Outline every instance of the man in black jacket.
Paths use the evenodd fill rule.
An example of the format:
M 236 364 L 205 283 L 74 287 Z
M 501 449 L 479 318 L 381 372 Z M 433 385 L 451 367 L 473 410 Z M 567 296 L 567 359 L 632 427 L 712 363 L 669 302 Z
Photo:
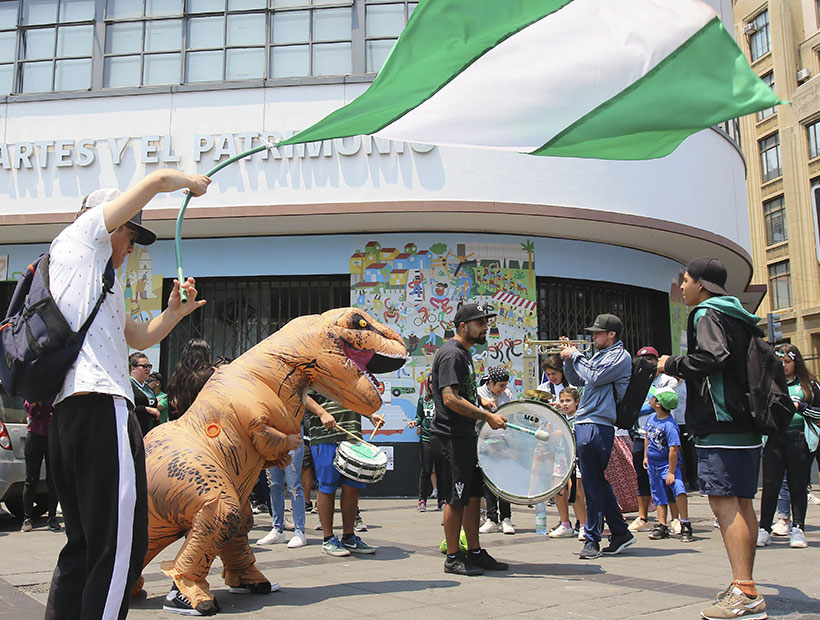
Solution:
M 702 257 L 689 262 L 681 287 L 686 304 L 692 308 L 688 318 L 687 335 L 688 354 L 684 356 L 661 356 L 658 371 L 687 379 L 686 425 L 696 442 L 700 491 L 709 497 L 710 505 L 718 521 L 733 573 L 733 580 L 714 605 L 700 612 L 705 619 L 746 618 L 767 618 L 765 601 L 757 591 L 752 577 L 757 531 L 757 521 L 753 505 L 759 472 L 761 437 L 753 428 L 746 393 L 748 389 L 746 355 L 750 339 L 750 328 L 756 326 L 759 319 L 742 308 L 738 300 L 728 295 L 724 287 L 727 277 L 726 268 L 718 258 Z

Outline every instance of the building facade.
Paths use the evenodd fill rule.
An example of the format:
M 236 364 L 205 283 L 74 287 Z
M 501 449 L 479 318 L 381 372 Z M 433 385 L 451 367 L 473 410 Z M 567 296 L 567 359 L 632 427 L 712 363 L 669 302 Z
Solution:
M 748 167 L 747 189 L 752 247 L 755 270 L 754 282 L 766 285 L 768 292 L 760 309 L 761 315 L 771 312 L 780 314 L 784 339 L 798 346 L 816 373 L 820 370 L 820 238 L 818 226 L 820 200 L 820 107 L 820 4 L 814 0 L 736 0 L 734 7 L 736 36 L 755 70 L 775 91 L 781 100 L 791 102 L 741 119 L 741 136 Z
M 382 379 L 387 423 L 375 437 L 394 455 L 394 470 L 375 493 L 412 494 L 417 463 L 416 432 L 406 428 L 436 349 L 452 334 L 452 318 L 460 299 L 478 300 L 493 306 L 499 314 L 486 345 L 474 351 L 478 372 L 499 364 L 510 368 L 513 389 L 523 386 L 521 357 L 525 338 L 582 338 L 597 313 L 613 312 L 625 319 L 625 343 L 631 351 L 650 343 L 663 352 L 680 352 L 687 314 L 678 290 L 683 265 L 697 255 L 718 255 L 730 269 L 728 288 L 754 310 L 761 294 L 753 285 L 743 158 L 729 125 L 697 133 L 666 159 L 643 162 L 555 159 L 357 137 L 262 151 L 215 174 L 207 195 L 192 200 L 183 219 L 182 256 L 185 275 L 194 275 L 208 304 L 178 327 L 164 344 L 146 353 L 168 375 L 184 342 L 194 334 L 209 339 L 217 356 L 236 357 L 294 317 L 352 304 L 363 308 L 404 335 L 411 356 L 405 368 Z M 235 154 L 301 130 L 366 90 L 416 3 L 393 0 L 76 0 L 0 1 L 0 78 L 8 75 L 0 108 L 3 141 L 0 146 L 0 280 L 0 296 L 8 296 L 16 276 L 73 217 L 83 196 L 100 187 L 125 187 L 164 165 L 204 173 Z M 131 315 L 139 321 L 159 312 L 177 271 L 173 237 L 182 196 L 159 196 L 144 212 L 143 222 L 159 233 L 159 242 L 136 251 L 119 273 Z M 731 25 L 731 2 L 714 0 L 725 22 Z

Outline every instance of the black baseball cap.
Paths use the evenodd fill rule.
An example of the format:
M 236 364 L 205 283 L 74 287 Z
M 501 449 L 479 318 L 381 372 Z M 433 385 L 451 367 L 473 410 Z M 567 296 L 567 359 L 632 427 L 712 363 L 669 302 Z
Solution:
M 157 238 L 156 234 L 150 230 L 141 225 L 141 220 L 142 212 L 140 211 L 131 218 L 125 225 L 137 232 L 137 237 L 135 241 L 139 245 L 147 246 L 155 242 Z M 87 208 L 93 208 L 99 206 L 116 198 L 122 194 L 118 189 L 98 189 L 87 196 L 83 204 Z
M 474 303 L 468 303 L 460 306 L 456 312 L 454 319 L 454 326 L 457 328 L 460 323 L 482 318 L 491 318 L 497 316 L 495 312 L 490 312 L 482 305 Z
M 727 279 L 727 271 L 725 266 L 720 259 L 713 257 L 698 257 L 689 262 L 686 269 L 690 276 L 698 280 L 705 290 L 716 295 L 729 295 L 724 287 Z
M 621 334 L 623 329 L 623 323 L 616 315 L 605 313 L 597 316 L 592 326 L 584 329 L 587 331 L 593 332 L 604 331 L 606 332 L 613 331 L 617 334 Z

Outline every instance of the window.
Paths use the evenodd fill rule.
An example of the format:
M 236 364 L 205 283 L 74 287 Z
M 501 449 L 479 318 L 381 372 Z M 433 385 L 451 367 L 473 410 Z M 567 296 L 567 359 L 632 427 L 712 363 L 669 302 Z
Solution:
M 792 307 L 790 265 L 790 261 L 786 260 L 768 266 L 770 304 L 773 310 Z
M 775 113 L 775 108 L 774 106 L 761 111 L 757 115 L 758 121 L 760 121 L 771 116 Z M 769 86 L 774 91 L 774 76 L 773 72 L 769 72 L 762 76 L 761 75 L 761 80 Z
M 787 241 L 788 237 L 786 227 L 786 214 L 784 200 L 782 196 L 776 198 L 763 203 L 765 224 L 767 237 L 767 245 L 771 245 L 782 242 Z
M 271 42 L 270 57 L 270 77 L 277 78 L 328 75 L 346 75 L 352 73 L 352 7 L 301 8 L 294 10 L 275 10 L 278 6 L 307 5 L 307 0 L 273 0 L 274 10 L 271 16 L 270 33 Z M 314 0 L 314 4 L 328 4 L 327 0 L 323 2 Z
M 780 176 L 782 174 L 780 158 L 780 150 L 779 133 L 775 133 L 759 141 L 759 145 L 762 167 L 763 181 L 765 182 Z
M 103 87 L 117 87 L 180 83 L 181 79 L 180 66 L 182 38 L 182 0 L 108 0 L 106 14 L 107 25 L 105 35 L 104 66 Z
M 374 73 L 380 70 L 414 10 L 418 2 L 378 2 L 370 1 L 365 8 L 365 72 Z
M 814 236 L 817 260 L 820 264 L 820 179 L 813 179 L 811 189 L 813 207 L 812 216 L 814 228 Z
M 767 9 L 757 16 L 750 22 L 754 27 L 754 31 L 749 38 L 749 43 L 751 56 L 751 60 L 755 61 L 770 51 L 769 21 Z
M 95 0 L 25 0 L 18 13 L 18 2 L 0 2 L 0 27 L 4 29 L 0 36 L 0 63 L 14 59 L 14 48 L 16 44 L 17 78 L 15 83 L 13 65 L 3 63 L 0 75 L 4 92 L 36 93 L 57 90 L 88 90 L 91 85 Z M 10 83 L 12 89 L 6 90 Z
M 818 141 L 818 134 L 820 131 L 820 120 L 818 120 L 813 123 L 806 126 L 809 145 L 809 157 L 813 159 L 820 156 L 820 141 Z
M 418 3 L 411 0 L 0 0 L 0 95 L 98 88 L 139 88 L 143 86 L 272 79 L 292 79 L 349 75 L 364 76 L 378 72 Z

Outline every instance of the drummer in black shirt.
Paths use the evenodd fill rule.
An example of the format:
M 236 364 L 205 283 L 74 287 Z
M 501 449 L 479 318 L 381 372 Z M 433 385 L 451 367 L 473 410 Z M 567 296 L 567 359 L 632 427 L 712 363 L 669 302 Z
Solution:
M 506 570 L 509 565 L 497 561 L 480 547 L 479 537 L 480 500 L 483 495 L 483 478 L 478 465 L 475 420 L 484 420 L 494 429 L 506 428 L 506 420 L 503 416 L 486 411 L 477 405 L 477 389 L 470 348 L 476 344 L 485 344 L 488 327 L 488 319 L 496 315 L 485 310 L 483 306 L 472 303 L 459 306 L 454 319 L 455 336 L 441 347 L 436 354 L 431 373 L 431 390 L 436 410 L 430 428 L 430 441 L 433 454 L 442 464 L 443 480 L 439 482 L 439 493 L 446 501 L 443 518 L 447 549 L 444 572 L 466 575 L 480 575 L 486 570 Z M 462 526 L 467 540 L 468 552 L 464 554 L 459 548 L 459 537 Z

